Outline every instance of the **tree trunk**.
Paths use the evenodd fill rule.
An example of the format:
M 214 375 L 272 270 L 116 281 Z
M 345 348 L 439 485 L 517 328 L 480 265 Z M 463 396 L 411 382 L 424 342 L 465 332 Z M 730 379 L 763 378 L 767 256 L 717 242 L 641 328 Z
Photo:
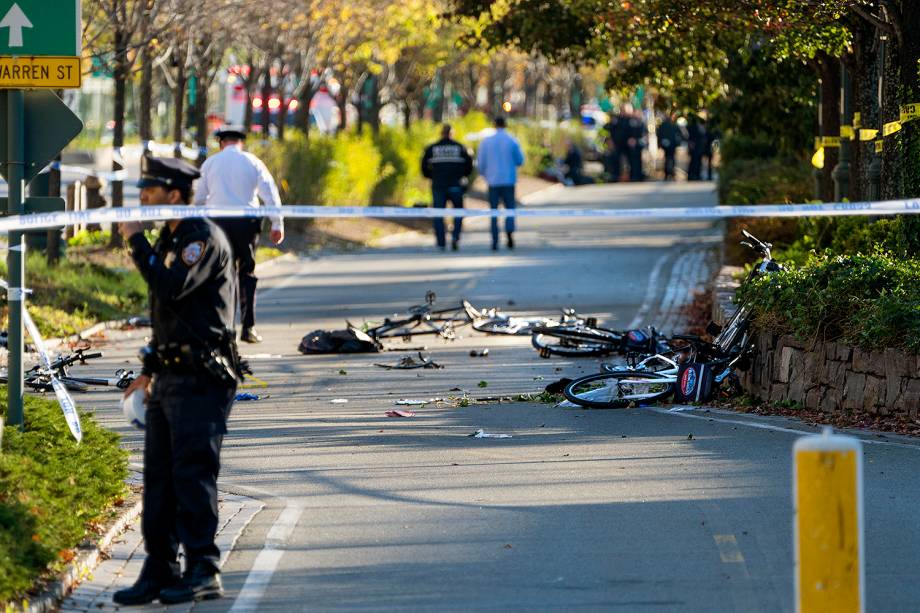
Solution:
M 912 34 L 902 37 L 902 46 L 899 53 L 900 71 L 899 106 L 920 102 L 920 38 L 917 34 L 920 30 L 920 12 L 914 0 L 902 0 L 900 10 L 902 21 L 901 28 L 903 32 Z M 899 197 L 904 198 L 914 198 L 920 196 L 920 120 L 916 119 L 903 124 L 901 131 L 896 138 L 900 139 L 900 157 L 902 182 Z
M 138 131 L 141 142 L 146 146 L 147 142 L 153 140 L 152 118 L 153 74 L 152 56 L 153 51 L 150 45 L 145 45 L 140 52 L 139 61 L 141 66 L 138 96 L 139 100 Z M 145 147 L 144 154 L 147 151 Z
M 279 141 L 283 141 L 285 133 L 286 121 L 288 110 L 287 102 L 284 98 L 284 92 L 282 88 L 279 92 L 280 104 L 277 121 L 277 136 Z
M 113 72 L 114 87 L 113 118 L 113 152 L 112 169 L 113 173 L 119 173 L 124 170 L 122 149 L 124 145 L 124 131 L 126 100 L 126 82 L 128 75 L 128 68 L 127 49 L 130 33 L 116 29 L 113 35 L 115 50 Z M 112 207 L 123 207 L 124 201 L 123 180 L 116 179 L 112 181 Z M 120 234 L 113 228 L 110 241 L 110 247 L 120 247 L 123 242 Z
M 339 126 L 337 127 L 336 134 L 346 129 L 348 122 L 347 114 L 348 94 L 348 89 L 345 85 L 344 79 L 341 79 L 339 92 L 337 98 L 337 102 L 339 110 Z
M 196 160 L 196 165 L 201 166 L 204 162 L 207 156 L 208 131 L 207 126 L 208 92 L 208 81 L 206 74 L 204 77 L 200 76 L 196 79 L 196 108 L 195 112 L 196 128 L 196 142 L 198 149 L 198 156 Z
M 267 140 L 270 136 L 271 116 L 269 106 L 269 101 L 272 93 L 271 72 L 272 61 L 269 57 L 263 66 L 262 77 L 262 85 L 261 94 L 262 98 L 261 115 L 261 124 L 262 138 Z
M 824 54 L 819 58 L 820 82 L 822 99 L 821 110 L 821 124 L 822 136 L 838 136 L 840 129 L 840 74 L 839 63 L 837 59 Z M 833 168 L 837 165 L 839 158 L 839 148 L 824 147 L 824 165 L 821 184 L 821 200 L 825 202 L 833 202 L 834 196 L 834 184 L 832 174 Z
M 859 128 L 870 128 L 877 123 L 874 100 L 876 91 L 876 76 L 877 67 L 873 60 L 874 27 L 860 19 L 851 29 L 853 33 L 853 52 L 849 59 L 848 68 L 851 72 L 852 105 L 854 113 L 854 138 L 850 142 L 850 200 L 856 201 L 868 199 L 869 190 L 867 170 L 874 154 L 866 143 L 859 141 Z M 859 126 L 856 125 L 855 113 L 859 113 Z
M 187 75 L 183 61 L 178 63 L 175 83 L 176 87 L 173 93 L 173 128 L 172 137 L 174 148 L 174 157 L 181 158 L 181 146 L 183 142 L 183 131 L 185 112 L 185 107 L 187 80 Z

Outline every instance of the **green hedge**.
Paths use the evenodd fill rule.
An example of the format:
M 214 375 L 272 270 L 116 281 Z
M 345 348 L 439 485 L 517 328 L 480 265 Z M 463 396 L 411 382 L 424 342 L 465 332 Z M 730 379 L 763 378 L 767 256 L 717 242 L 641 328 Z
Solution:
M 71 556 L 70 551 L 88 535 L 91 524 L 99 520 L 114 503 L 126 495 L 127 452 L 119 448 L 119 436 L 104 429 L 88 414 L 81 415 L 84 434 L 81 444 L 74 442 L 56 401 L 27 396 L 24 409 L 25 432 L 9 426 L 4 429 L 0 459 L 0 604 L 19 597 L 47 570 L 60 568 Z M 6 419 L 7 389 L 4 385 L 0 389 L 0 411 Z
M 788 270 L 759 278 L 741 288 L 739 296 L 753 305 L 758 323 L 762 326 L 782 333 L 791 333 L 803 340 L 836 340 L 866 349 L 900 348 L 920 354 L 920 261 L 877 252 L 871 255 L 812 255 L 803 266 L 791 265 Z

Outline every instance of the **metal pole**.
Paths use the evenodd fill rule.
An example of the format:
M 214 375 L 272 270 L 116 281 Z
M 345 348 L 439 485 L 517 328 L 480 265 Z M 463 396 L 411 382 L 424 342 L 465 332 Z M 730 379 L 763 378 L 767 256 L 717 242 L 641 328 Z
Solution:
M 850 172 L 849 153 L 850 141 L 841 134 L 840 138 L 838 163 L 833 170 L 833 176 L 835 187 L 835 201 L 840 202 L 848 198 L 849 190 L 849 176 Z M 840 62 L 841 74 L 841 126 L 852 126 L 851 98 L 849 73 L 842 58 Z
M 11 231 L 9 235 L 8 257 L 9 308 L 8 337 L 9 360 L 8 371 L 8 424 L 23 427 L 23 320 L 22 314 L 25 298 L 24 288 L 25 272 L 24 266 L 25 256 L 24 233 Z M 21 215 L 23 210 L 24 174 L 24 95 L 22 90 L 8 90 L 6 94 L 8 105 L 7 119 L 8 139 L 8 215 Z

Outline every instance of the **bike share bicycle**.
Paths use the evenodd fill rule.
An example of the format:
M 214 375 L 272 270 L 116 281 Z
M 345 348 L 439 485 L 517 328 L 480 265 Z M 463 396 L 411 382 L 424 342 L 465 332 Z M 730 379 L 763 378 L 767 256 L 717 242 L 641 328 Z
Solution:
M 753 351 L 750 327 L 752 313 L 750 304 L 742 303 L 724 327 L 719 326 L 712 321 L 706 330 L 715 337 L 711 344 L 694 335 L 676 335 L 671 338 L 687 344 L 651 356 L 623 368 L 606 365 L 602 367 L 603 372 L 575 379 L 565 386 L 563 392 L 568 401 L 589 408 L 623 408 L 636 404 L 651 403 L 674 395 L 676 400 L 686 402 L 700 402 L 708 400 L 725 385 L 736 390 L 739 385 L 735 371 L 748 369 Z M 740 243 L 760 253 L 762 260 L 753 268 L 745 281 L 782 270 L 782 266 L 772 258 L 772 244 L 761 241 L 745 230 L 743 234 L 748 239 Z

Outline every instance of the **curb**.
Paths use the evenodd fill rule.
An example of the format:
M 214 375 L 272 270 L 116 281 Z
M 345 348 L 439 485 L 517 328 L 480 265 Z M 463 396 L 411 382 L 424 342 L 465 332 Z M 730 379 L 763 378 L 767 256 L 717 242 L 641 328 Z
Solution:
M 59 574 L 57 579 L 48 584 L 39 594 L 34 597 L 24 599 L 18 603 L 11 602 L 6 605 L 7 610 L 20 611 L 27 613 L 48 613 L 55 611 L 76 585 L 90 574 L 103 561 L 102 552 L 109 549 L 116 537 L 122 534 L 130 523 L 137 519 L 142 510 L 142 502 L 138 500 L 124 512 L 99 540 L 89 547 L 82 548 L 73 561 Z

